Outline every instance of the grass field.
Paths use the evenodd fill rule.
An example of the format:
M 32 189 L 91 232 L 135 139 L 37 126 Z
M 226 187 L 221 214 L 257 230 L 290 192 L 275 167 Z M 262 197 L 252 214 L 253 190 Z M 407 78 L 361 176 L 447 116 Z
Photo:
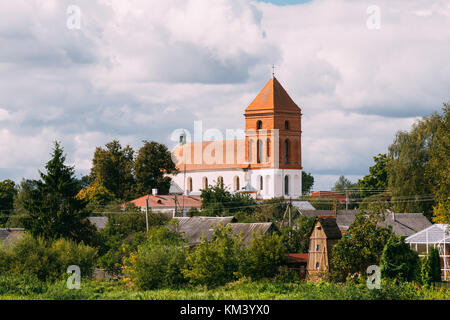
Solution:
M 437 288 L 429 288 L 416 286 L 412 284 L 394 284 L 384 283 L 380 290 L 368 290 L 364 284 L 342 284 L 320 283 L 316 284 L 303 282 L 293 283 L 284 283 L 267 280 L 256 282 L 242 280 L 213 289 L 188 287 L 177 289 L 162 289 L 145 291 L 129 288 L 118 282 L 113 283 L 104 281 L 88 280 L 82 281 L 81 290 L 69 290 L 63 281 L 52 284 L 46 284 L 37 281 L 33 282 L 9 280 L 4 277 L 0 281 L 0 300 L 42 299 L 71 300 L 77 299 L 88 300 L 121 300 L 125 299 L 142 300 L 291 300 L 371 300 L 375 299 L 394 300 L 407 300 L 430 299 L 437 300 L 450 300 L 450 291 L 444 286 Z

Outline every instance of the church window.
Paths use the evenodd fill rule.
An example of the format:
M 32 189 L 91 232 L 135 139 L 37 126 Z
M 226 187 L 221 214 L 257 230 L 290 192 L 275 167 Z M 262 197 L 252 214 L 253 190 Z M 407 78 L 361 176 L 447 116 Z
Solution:
M 288 130 L 289 130 L 289 122 L 287 119 L 284 124 L 285 124 L 285 129 Z
M 257 150 L 258 148 L 257 153 L 257 163 L 261 163 L 263 159 L 263 143 L 261 139 L 258 139 Z
M 267 156 L 269 159 L 270 155 L 270 147 L 271 149 L 270 139 L 267 139 L 267 144 L 266 142 L 267 148 Z
M 236 176 L 234 178 L 234 190 L 236 191 L 240 190 L 240 183 L 239 178 L 240 177 Z
M 259 178 L 259 184 L 260 190 L 263 190 L 263 186 L 264 188 L 263 183 L 263 178 L 261 175 Z
M 223 188 L 224 185 L 223 178 L 222 176 L 219 176 L 217 181 L 219 186 L 219 187 Z
M 203 177 L 202 180 L 202 185 L 203 189 L 207 189 L 208 187 L 208 181 L 207 177 Z
M 192 183 L 192 179 L 193 178 L 189 177 L 187 179 L 187 188 L 188 192 L 192 192 L 193 188 Z
M 262 122 L 263 121 L 259 120 L 257 122 L 257 130 L 261 130 L 262 128 Z
M 285 163 L 289 163 L 289 140 L 286 139 L 284 145 L 284 151 L 285 159 Z
M 285 190 L 283 191 L 285 191 L 285 195 L 289 195 L 289 177 L 287 174 L 284 179 Z

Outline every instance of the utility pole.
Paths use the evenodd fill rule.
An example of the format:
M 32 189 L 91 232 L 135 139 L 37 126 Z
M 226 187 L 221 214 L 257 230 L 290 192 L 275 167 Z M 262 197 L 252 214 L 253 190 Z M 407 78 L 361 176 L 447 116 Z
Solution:
M 289 226 L 290 228 L 292 224 L 291 221 L 291 212 L 292 200 L 290 196 L 289 201 Z
M 346 212 L 348 209 L 348 205 L 349 201 L 347 189 L 346 187 L 345 191 L 346 197 Z
M 147 237 L 149 232 L 148 216 L 148 210 L 149 206 L 148 197 L 146 199 L 146 224 Z

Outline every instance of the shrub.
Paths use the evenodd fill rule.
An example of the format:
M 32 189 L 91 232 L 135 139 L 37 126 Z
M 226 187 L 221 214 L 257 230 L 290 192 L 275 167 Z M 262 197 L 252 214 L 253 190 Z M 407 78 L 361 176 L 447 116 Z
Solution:
M 82 276 L 90 276 L 94 267 L 96 254 L 96 250 L 83 244 L 78 244 L 73 241 L 62 239 L 54 241 L 48 241 L 41 238 L 34 238 L 27 234 L 20 239 L 7 246 L 0 247 L 0 273 L 5 273 L 10 272 L 25 275 L 34 276 L 43 281 L 60 279 L 66 272 L 68 265 L 77 265 L 81 268 Z
M 124 273 L 140 288 L 145 290 L 166 287 L 172 287 L 186 282 L 181 270 L 185 263 L 186 256 L 181 237 L 177 234 L 165 228 L 155 228 L 150 230 L 147 242 L 139 246 L 136 254 L 132 253 L 129 257 L 124 259 Z
M 421 259 L 421 270 L 420 274 L 422 283 L 428 285 L 432 283 L 441 281 L 441 270 L 439 253 L 438 248 L 431 248 L 429 256 Z
M 417 252 L 411 250 L 409 245 L 405 243 L 402 237 L 392 235 L 384 247 L 380 262 L 382 278 L 396 279 L 402 281 L 413 281 L 418 279 L 418 270 L 420 261 Z
M 249 277 L 254 280 L 264 278 L 273 277 L 277 272 L 279 266 L 285 261 L 285 250 L 282 243 L 281 237 L 277 235 L 273 235 L 265 234 L 267 235 L 255 234 L 254 239 L 248 248 L 244 249 L 244 253 L 240 261 L 238 276 Z
M 19 295 L 24 296 L 35 294 L 39 294 L 45 292 L 47 288 L 47 284 L 41 281 L 34 275 L 21 274 L 11 273 L 2 273 L 0 276 L 0 294 L 15 294 Z
M 236 273 L 239 268 L 239 258 L 241 255 L 241 242 L 232 232 L 230 227 L 219 226 L 214 232 L 211 241 L 203 237 L 201 241 L 193 250 L 188 253 L 186 260 L 186 266 L 182 271 L 192 284 L 197 285 L 203 285 L 210 287 L 219 286 L 236 279 Z

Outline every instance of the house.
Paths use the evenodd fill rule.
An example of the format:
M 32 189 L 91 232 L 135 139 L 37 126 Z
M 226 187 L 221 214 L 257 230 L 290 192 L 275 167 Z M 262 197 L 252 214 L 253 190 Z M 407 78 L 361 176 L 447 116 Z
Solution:
M 409 244 L 412 249 L 418 252 L 419 257 L 424 257 L 429 255 L 430 248 L 433 247 L 438 248 L 441 262 L 442 279 L 446 281 L 450 281 L 450 225 L 446 224 L 434 224 L 425 229 L 410 236 L 405 239 L 405 242 Z
M 331 248 L 341 239 L 342 235 L 336 221 L 336 218 L 331 216 L 317 217 L 314 227 L 310 236 L 308 257 L 307 266 L 307 275 L 310 280 L 315 281 L 320 279 L 323 275 L 329 271 L 329 265 Z
M 386 212 L 384 215 L 384 220 L 379 223 L 378 226 L 383 227 L 391 226 L 393 231 L 397 235 L 407 237 L 432 225 L 431 222 L 421 213 L 398 213 Z M 345 233 L 359 212 L 359 210 L 337 210 L 336 217 L 337 224 L 342 233 Z M 308 217 L 319 216 L 333 216 L 333 210 L 304 210 L 300 209 L 299 213 Z
M 166 226 L 172 230 L 181 234 L 186 241 L 191 245 L 195 245 L 199 243 L 204 236 L 207 240 L 211 240 L 215 228 L 220 225 L 225 226 L 230 226 L 230 227 L 234 234 L 242 236 L 244 243 L 250 243 L 253 239 L 253 234 L 260 232 L 264 234 L 272 233 L 274 228 L 272 223 L 235 223 L 236 219 L 232 216 L 224 217 L 206 217 L 196 216 L 192 217 L 175 217 L 177 223 Z
M 190 209 L 194 208 L 200 210 L 202 202 L 200 196 L 188 195 L 180 195 L 176 194 L 162 195 L 153 194 L 151 195 L 146 195 L 131 201 L 129 203 L 133 204 L 138 207 L 145 212 L 147 204 L 148 202 L 148 208 L 153 212 L 157 212 L 166 214 L 171 217 L 174 217 L 178 215 L 183 215 L 183 207 L 185 212 L 189 211 Z
M 9 244 L 10 243 L 16 239 L 18 239 L 24 234 L 25 230 L 26 229 L 20 228 L 0 228 L 0 241 L 5 244 Z
M 187 141 L 183 137 L 173 151 L 179 172 L 172 180 L 183 189 L 183 194 L 197 193 L 202 189 L 220 182 L 234 192 L 238 192 L 248 185 L 245 192 L 258 199 L 270 199 L 275 197 L 296 198 L 302 195 L 301 184 L 302 173 L 301 140 L 301 109 L 292 99 L 277 79 L 273 76 L 244 111 L 245 129 L 242 133 L 227 134 L 226 140 L 204 141 Z

